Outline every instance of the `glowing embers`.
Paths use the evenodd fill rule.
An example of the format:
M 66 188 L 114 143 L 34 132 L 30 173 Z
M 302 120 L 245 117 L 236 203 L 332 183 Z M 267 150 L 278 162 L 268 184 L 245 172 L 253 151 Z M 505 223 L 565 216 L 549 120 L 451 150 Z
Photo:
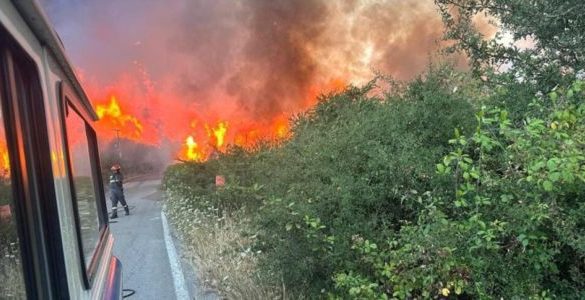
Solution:
M 102 104 L 98 104 L 95 106 L 95 110 L 100 120 L 98 126 L 112 130 L 117 131 L 121 137 L 128 138 L 134 140 L 141 140 L 143 131 L 143 125 L 136 117 L 123 111 L 116 97 L 117 96 L 111 96 L 108 103 Z

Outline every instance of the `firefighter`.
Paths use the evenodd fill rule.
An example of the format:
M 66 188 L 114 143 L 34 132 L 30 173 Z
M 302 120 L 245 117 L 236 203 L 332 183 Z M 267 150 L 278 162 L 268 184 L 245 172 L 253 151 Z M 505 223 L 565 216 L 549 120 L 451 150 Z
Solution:
M 129 209 L 127 204 L 125 200 L 123 188 L 123 176 L 121 172 L 121 168 L 119 164 L 114 164 L 111 168 L 111 174 L 109 178 L 110 199 L 112 203 L 112 208 L 111 219 L 117 218 L 117 206 L 119 201 L 122 205 L 125 211 L 125 215 L 129 215 Z

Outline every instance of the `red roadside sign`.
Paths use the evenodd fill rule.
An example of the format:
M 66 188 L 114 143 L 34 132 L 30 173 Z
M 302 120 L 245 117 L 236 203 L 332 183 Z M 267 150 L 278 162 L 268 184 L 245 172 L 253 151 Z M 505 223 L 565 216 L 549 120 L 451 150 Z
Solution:
M 218 186 L 224 186 L 225 184 L 225 177 L 221 175 L 216 175 L 215 180 L 215 185 Z
M 11 217 L 11 212 L 10 205 L 6 204 L 8 205 L 4 205 L 0 206 L 0 221 L 10 221 Z

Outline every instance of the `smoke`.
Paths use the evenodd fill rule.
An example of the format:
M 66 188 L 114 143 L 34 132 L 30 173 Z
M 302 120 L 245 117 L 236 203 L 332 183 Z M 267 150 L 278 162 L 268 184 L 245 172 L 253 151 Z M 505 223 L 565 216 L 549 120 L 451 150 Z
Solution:
M 344 84 L 362 84 L 372 78 L 374 72 L 381 72 L 399 79 L 408 79 L 424 70 L 432 53 L 438 49 L 443 27 L 432 0 L 354 0 L 340 1 L 318 0 L 180 0 L 159 1 L 147 0 L 101 1 L 62 0 L 41 0 L 74 62 L 93 103 L 105 103 L 110 96 L 116 95 L 123 109 L 143 122 L 144 142 L 156 144 L 163 140 L 180 141 L 195 131 L 203 131 L 201 124 L 214 124 L 225 119 L 230 125 L 226 139 L 235 140 L 239 131 L 269 127 L 277 120 L 308 108 L 315 103 L 316 95 Z M 103 130 L 102 136 L 111 138 L 114 133 Z
M 109 143 L 100 145 L 101 155 L 100 157 L 103 174 L 101 175 L 106 175 L 112 165 L 117 163 L 122 165 L 124 169 L 124 174 L 131 177 L 136 175 L 149 174 L 157 175 L 163 173 L 169 161 L 169 157 L 173 154 L 169 144 L 163 144 L 156 146 L 147 145 L 130 140 L 124 139 L 117 141 L 113 140 Z M 84 158 L 81 152 L 81 158 Z

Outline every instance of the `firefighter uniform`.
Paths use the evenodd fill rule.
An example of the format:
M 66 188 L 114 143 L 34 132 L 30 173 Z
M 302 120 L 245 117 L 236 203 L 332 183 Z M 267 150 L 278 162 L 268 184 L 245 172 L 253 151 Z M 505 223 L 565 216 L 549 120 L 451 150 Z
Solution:
M 117 208 L 118 202 L 121 203 L 125 211 L 125 215 L 129 215 L 129 209 L 125 200 L 123 188 L 123 175 L 121 174 L 119 165 L 115 165 L 111 168 L 112 172 L 109 178 L 109 182 L 110 198 L 112 205 L 112 211 L 111 218 L 117 218 Z

